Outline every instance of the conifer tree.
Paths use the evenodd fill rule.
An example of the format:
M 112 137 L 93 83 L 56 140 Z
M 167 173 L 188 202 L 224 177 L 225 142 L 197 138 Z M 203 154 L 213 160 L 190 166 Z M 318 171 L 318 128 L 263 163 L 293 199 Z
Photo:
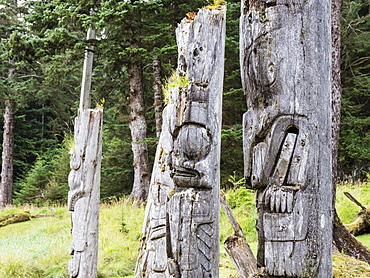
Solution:
M 18 104 L 22 102 L 28 88 L 33 86 L 35 79 L 39 78 L 37 67 L 33 62 L 34 51 L 31 38 L 27 36 L 27 29 L 21 19 L 25 11 L 23 6 L 18 4 L 16 0 L 0 1 L 1 12 L 0 27 L 1 32 L 0 35 L 1 39 L 0 44 L 0 97 L 5 107 L 2 158 L 2 162 L 0 192 L 0 210 L 7 205 L 12 203 L 13 179 L 14 173 L 13 169 L 14 143 L 14 130 L 15 114 Z
M 366 172 L 370 172 L 370 100 L 370 55 L 370 6 L 368 0 L 344 0 L 342 8 L 341 26 L 342 36 L 341 59 L 342 92 L 341 127 L 339 145 L 339 160 L 338 162 L 341 178 L 348 177 L 350 182 L 360 179 L 366 178 Z

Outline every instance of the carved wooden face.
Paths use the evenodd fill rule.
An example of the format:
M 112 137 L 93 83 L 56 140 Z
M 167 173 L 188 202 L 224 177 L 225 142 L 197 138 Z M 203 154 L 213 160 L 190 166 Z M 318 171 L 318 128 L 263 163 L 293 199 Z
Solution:
M 74 151 L 71 155 L 70 160 L 70 164 L 71 170 L 68 177 L 68 183 L 70 188 L 68 201 L 68 206 L 70 211 L 74 211 L 74 206 L 77 201 L 83 194 L 82 189 L 83 191 L 82 176 L 82 172 L 80 169 L 82 162 L 81 156 L 80 154 L 80 150 L 74 150 Z
M 211 136 L 205 127 L 194 123 L 192 124 L 186 124 L 180 127 L 179 131 L 174 143 L 173 160 L 173 178 L 176 185 L 180 187 L 195 188 L 203 188 L 201 187 L 209 188 L 210 186 L 202 180 L 203 172 L 200 162 L 207 158 L 211 147 Z
M 179 132 L 177 139 L 180 155 L 185 158 L 189 161 L 197 162 L 204 158 L 208 155 L 210 147 L 210 137 L 207 131 L 204 127 L 193 124 L 189 124 L 182 127 Z

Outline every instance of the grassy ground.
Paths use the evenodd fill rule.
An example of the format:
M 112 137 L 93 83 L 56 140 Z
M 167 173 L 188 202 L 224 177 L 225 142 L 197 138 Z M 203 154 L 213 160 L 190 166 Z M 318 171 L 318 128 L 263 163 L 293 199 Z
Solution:
M 55 206 L 55 212 L 51 212 L 49 208 L 24 207 L 10 208 L 0 214 L 1 215 L 19 210 L 28 210 L 33 215 L 44 213 L 54 215 L 54 217 L 37 218 L 30 221 L 6 226 L 0 228 L 0 278 L 10 277 L 15 278 L 45 277 L 52 278 L 68 277 L 67 266 L 70 257 L 69 252 L 72 239 L 70 233 L 70 215 L 65 206 Z M 124 200 L 114 200 L 109 203 L 101 205 L 100 220 L 99 251 L 99 277 L 133 277 L 134 270 L 144 214 L 144 207 L 133 207 L 124 204 Z M 256 250 L 256 234 L 254 228 L 255 210 L 253 192 L 243 189 L 226 191 L 227 198 L 251 245 L 252 249 Z M 359 208 L 350 201 L 342 194 L 346 190 L 365 205 L 370 205 L 370 183 L 362 186 L 339 186 L 337 196 L 337 210 L 344 223 L 350 223 L 355 219 Z M 353 260 L 340 254 L 335 254 L 333 263 L 334 277 L 370 277 L 370 270 L 369 265 Z M 224 249 L 221 246 L 220 261 L 220 277 L 225 278 L 236 273 Z M 221 215 L 221 243 L 233 232 L 225 215 L 222 210 Z M 370 248 L 370 234 L 357 237 Z

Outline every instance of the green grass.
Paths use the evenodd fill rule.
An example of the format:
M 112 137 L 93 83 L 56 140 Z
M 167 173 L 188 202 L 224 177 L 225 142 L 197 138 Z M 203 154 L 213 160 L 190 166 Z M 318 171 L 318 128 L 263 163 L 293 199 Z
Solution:
M 10 225 L 0 228 L 0 278 L 25 278 L 34 277 L 61 278 L 68 277 L 67 267 L 70 256 L 69 251 L 72 239 L 70 233 L 71 224 L 70 219 L 70 214 L 65 206 L 57 206 L 54 213 L 55 217 L 36 218 L 29 221 Z M 117 277 L 133 277 L 145 209 L 141 207 L 135 207 L 125 204 L 124 200 L 113 200 L 108 204 L 101 204 L 100 217 L 99 252 L 98 270 L 100 278 Z M 238 221 L 243 229 L 253 251 L 257 251 L 256 234 L 254 227 L 256 215 L 254 192 L 244 189 L 226 191 L 226 195 Z M 337 194 L 337 210 L 344 223 L 350 223 L 355 219 L 360 208 L 355 205 L 343 195 L 343 191 L 348 191 L 357 199 L 365 205 L 370 205 L 370 183 L 362 186 L 339 186 Z M 335 277 L 366 277 L 364 273 L 369 273 L 365 265 L 349 259 L 340 254 L 335 254 L 333 266 Z M 220 259 L 220 277 L 225 278 L 237 274 L 222 244 L 233 232 L 225 214 L 221 209 L 221 223 L 220 238 L 221 242 Z M 9 213 L 14 213 L 26 210 L 33 215 L 44 213 L 51 214 L 50 208 L 22 207 L 14 207 L 2 212 L 0 216 Z M 370 248 L 370 235 L 365 235 L 357 237 Z M 343 276 L 345 272 L 349 276 Z
M 70 257 L 69 252 L 72 240 L 70 232 L 71 226 L 70 214 L 65 207 L 59 207 L 55 213 L 57 217 L 49 217 L 34 219 L 30 221 L 11 225 L 0 228 L 0 278 L 10 277 L 15 278 L 28 277 L 45 277 L 56 278 L 68 277 L 67 267 Z M 99 256 L 98 267 L 99 277 L 126 277 L 133 274 L 137 253 L 138 246 L 144 214 L 144 208 L 133 207 L 125 205 L 121 202 L 116 201 L 110 204 L 102 204 L 100 213 Z M 31 214 L 50 213 L 49 209 L 45 208 L 41 209 L 30 208 Z M 13 208 L 7 211 L 14 211 Z
M 356 219 L 358 212 L 360 212 L 361 208 L 346 197 L 343 192 L 348 192 L 359 201 L 362 205 L 370 207 L 370 183 L 359 185 L 346 185 L 342 184 L 337 187 L 336 202 L 336 206 L 337 212 L 339 216 L 343 223 L 348 224 L 352 222 Z
M 58 274 L 64 270 L 69 257 L 68 252 L 71 240 L 69 223 L 70 225 L 70 220 L 64 216 L 57 217 L 40 218 L 25 222 L 5 226 L 0 229 L 0 255 L 1 259 L 0 266 L 0 277 L 12 277 L 16 278 L 25 277 L 69 277 Z

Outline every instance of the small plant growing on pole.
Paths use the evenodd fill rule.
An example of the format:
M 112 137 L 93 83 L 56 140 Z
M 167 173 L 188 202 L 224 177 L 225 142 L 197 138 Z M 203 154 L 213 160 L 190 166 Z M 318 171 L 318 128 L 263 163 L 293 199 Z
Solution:
M 176 32 L 177 36 L 179 55 L 177 71 L 169 80 L 165 90 L 167 105 L 163 113 L 163 124 L 154 165 L 140 248 L 135 277 L 181 277 L 185 278 L 202 277 L 218 277 L 219 243 L 219 173 L 221 126 L 221 115 L 224 57 L 225 27 L 225 7 L 218 9 L 202 9 L 190 20 L 194 13 L 183 19 Z

